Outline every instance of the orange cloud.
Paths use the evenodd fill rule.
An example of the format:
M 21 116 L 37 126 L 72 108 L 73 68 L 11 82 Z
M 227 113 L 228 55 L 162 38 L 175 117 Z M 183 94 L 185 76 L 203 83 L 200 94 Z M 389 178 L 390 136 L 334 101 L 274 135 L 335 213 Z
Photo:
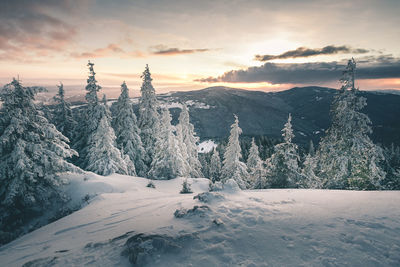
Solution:
M 97 58 L 110 57 L 117 56 L 121 58 L 131 58 L 142 57 L 146 56 L 140 51 L 130 51 L 128 52 L 121 48 L 118 44 L 112 43 L 106 47 L 102 48 L 98 48 L 90 52 L 75 53 L 71 53 L 71 56 L 75 58 L 86 58 L 84 59 L 93 58 Z

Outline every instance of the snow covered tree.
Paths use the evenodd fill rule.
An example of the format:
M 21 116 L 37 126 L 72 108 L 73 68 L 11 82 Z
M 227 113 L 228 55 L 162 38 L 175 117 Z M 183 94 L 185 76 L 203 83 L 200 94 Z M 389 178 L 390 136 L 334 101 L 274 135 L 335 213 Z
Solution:
M 315 172 L 317 164 L 317 160 L 316 159 L 313 155 L 309 153 L 305 158 L 303 165 L 302 172 L 302 178 L 299 182 L 299 184 L 298 184 L 300 188 L 322 188 L 322 184 L 320 178 L 316 176 Z
M 247 169 L 249 173 L 251 187 L 256 187 L 257 189 L 261 188 L 262 184 L 265 184 L 264 179 L 265 181 L 265 172 L 262 160 L 259 156 L 259 151 L 258 147 L 255 142 L 254 138 L 252 138 L 251 146 L 249 152 L 249 154 L 246 165 L 247 165 Z
M 372 132 L 370 118 L 365 114 L 360 112 L 366 105 L 366 99 L 357 95 L 359 89 L 355 87 L 355 74 L 356 64 L 354 59 L 348 61 L 348 64 L 341 79 L 342 86 L 335 97 L 331 107 L 332 124 L 322 139 L 318 150 L 316 154 L 318 161 L 316 174 L 320 177 L 325 188 L 329 188 L 342 189 L 346 188 L 357 189 L 375 189 L 380 187 L 381 180 L 385 177 L 385 173 L 379 165 L 384 158 L 382 149 L 373 143 L 369 137 Z
M 129 90 L 125 82 L 121 86 L 121 93 L 117 102 L 114 103 L 112 107 L 114 111 L 113 116 L 112 125 L 115 132 L 117 145 L 119 149 L 123 149 L 124 153 L 129 156 L 129 157 L 134 164 L 138 176 L 143 177 L 147 176 L 148 167 L 146 166 L 145 161 L 147 155 L 143 147 L 140 135 L 140 130 L 137 124 L 137 121 L 129 95 Z
M 239 126 L 239 121 L 237 116 L 235 114 L 235 122 L 231 125 L 231 129 L 229 139 L 224 155 L 223 166 L 221 172 L 221 181 L 224 183 L 230 179 L 233 179 L 238 185 L 241 189 L 246 189 L 248 186 L 249 176 L 246 164 L 240 161 L 241 157 L 241 149 L 239 141 L 239 137 L 242 132 L 241 128 Z
M 386 173 L 386 176 L 382 183 L 383 188 L 391 190 L 399 190 L 400 188 L 400 148 L 398 145 L 396 148 L 392 142 L 391 146 L 384 149 L 384 155 L 385 159 L 384 161 L 383 168 Z
M 219 153 L 215 147 L 214 148 L 212 154 L 211 161 L 210 159 L 209 173 L 209 177 L 210 179 L 213 183 L 220 180 L 221 170 L 221 161 Z
M 61 82 L 58 86 L 58 91 L 57 95 L 53 98 L 57 103 L 54 109 L 53 122 L 57 129 L 65 136 L 71 141 L 73 140 L 75 127 L 76 127 L 77 123 L 73 117 L 72 111 L 69 103 L 65 101 L 65 92 L 64 87 Z
M 182 188 L 180 192 L 182 194 L 194 193 L 193 192 L 193 190 L 192 192 L 191 187 L 187 180 L 186 178 L 182 184 Z
M 108 111 L 99 103 L 97 92 L 102 88 L 97 83 L 96 78 L 95 80 L 94 63 L 89 62 L 87 65 L 89 68 L 89 75 L 87 81 L 85 98 L 87 102 L 87 106 L 85 108 L 81 113 L 80 123 L 77 126 L 75 130 L 76 138 L 75 137 L 74 147 L 79 153 L 80 157 L 76 160 L 76 164 L 84 168 L 88 165 L 87 154 L 89 147 L 89 138 L 97 128 L 100 122 L 101 118 L 105 115 L 110 117 L 110 114 L 103 114 Z
M 89 136 L 88 145 L 87 161 L 86 170 L 94 172 L 100 175 L 109 175 L 114 173 L 135 175 L 135 170 L 133 165 L 128 156 L 123 155 L 115 146 L 115 141 L 116 137 L 107 117 L 104 113 L 96 130 Z
M 185 162 L 181 154 L 179 143 L 176 136 L 173 132 L 173 128 L 171 124 L 171 116 L 168 109 L 163 109 L 161 115 L 161 119 L 159 127 L 159 131 L 157 135 L 157 139 L 155 148 L 155 152 L 151 167 L 148 175 L 154 179 L 170 179 L 175 178 L 184 174 L 185 170 Z
M 287 122 L 282 130 L 282 135 L 285 142 L 275 145 L 273 154 L 266 162 L 267 168 L 266 168 L 269 186 L 273 188 L 277 188 L 296 187 L 299 181 L 300 177 L 300 170 L 298 164 L 299 160 L 299 156 L 297 151 L 298 147 L 291 141 L 294 137 L 291 121 L 291 114 L 289 114 Z
M 141 131 L 140 135 L 143 146 L 147 154 L 146 160 L 148 161 L 146 163 L 149 167 L 154 157 L 155 149 L 155 145 L 157 138 L 156 138 L 159 126 L 158 102 L 157 101 L 154 87 L 152 85 L 152 80 L 150 70 L 147 64 L 146 67 L 141 77 L 143 81 L 141 88 L 141 96 L 139 100 L 139 119 L 138 124 Z
M 0 112 L 0 211 L 2 218 L 13 213 L 23 212 L 17 220 L 26 220 L 32 210 L 41 211 L 53 201 L 61 196 L 57 188 L 60 183 L 56 173 L 68 171 L 78 171 L 80 169 L 64 160 L 78 154 L 67 145 L 68 139 L 51 124 L 43 115 L 34 102 L 36 93 L 41 89 L 34 87 L 23 87 L 19 81 L 15 79 L 10 83 L 4 86 L 0 94 L 2 105 Z
M 183 104 L 183 107 L 179 117 L 179 122 L 176 128 L 177 136 L 179 143 L 182 155 L 184 159 L 187 164 L 186 165 L 185 176 L 196 178 L 202 177 L 203 175 L 201 171 L 201 164 L 198 157 L 198 152 L 197 143 L 199 139 L 196 135 L 194 130 L 194 126 L 190 123 L 189 118 L 189 113 L 187 108 L 185 104 Z

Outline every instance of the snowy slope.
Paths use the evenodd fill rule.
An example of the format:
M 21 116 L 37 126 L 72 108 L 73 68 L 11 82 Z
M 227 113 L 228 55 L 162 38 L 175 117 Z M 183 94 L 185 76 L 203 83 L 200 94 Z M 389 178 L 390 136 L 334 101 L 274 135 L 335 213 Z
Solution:
M 129 266 L 128 257 L 133 250 L 126 251 L 127 240 L 131 249 L 135 242 L 144 241 L 135 247 L 150 257 L 138 257 L 136 262 L 150 266 L 341 266 L 345 265 L 360 266 L 399 266 L 400 259 L 400 191 L 372 192 L 311 190 L 266 190 L 237 192 L 233 189 L 204 195 L 202 202 L 192 198 L 197 194 L 208 190 L 208 181 L 204 179 L 188 179 L 195 194 L 179 194 L 183 178 L 166 181 L 155 181 L 156 189 L 147 188 L 147 179 L 118 175 L 103 177 L 92 174 L 66 176 L 71 181 L 66 188 L 77 201 L 86 195 L 100 194 L 80 210 L 55 222 L 26 235 L 0 248 L 0 266 L 20 266 L 28 262 L 33 266 Z M 154 249 L 161 243 L 164 247 L 159 250 Z M 190 211 L 196 204 L 199 208 Z M 180 210 L 175 217 L 173 212 Z M 145 234 L 139 238 L 140 232 Z

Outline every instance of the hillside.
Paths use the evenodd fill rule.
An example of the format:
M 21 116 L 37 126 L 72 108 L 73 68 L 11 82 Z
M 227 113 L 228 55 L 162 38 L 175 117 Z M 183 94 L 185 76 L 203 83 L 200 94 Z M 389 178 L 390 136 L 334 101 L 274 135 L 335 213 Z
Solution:
M 199 135 L 203 139 L 213 138 L 217 139 L 226 137 L 229 131 L 229 127 L 233 121 L 233 114 L 237 114 L 240 120 L 240 124 L 244 135 L 266 135 L 271 137 L 280 138 L 282 126 L 286 122 L 288 113 L 292 113 L 294 130 L 296 135 L 296 142 L 306 144 L 311 139 L 316 141 L 323 135 L 323 131 L 330 126 L 330 117 L 329 113 L 331 102 L 336 91 L 332 89 L 320 87 L 298 87 L 279 92 L 269 93 L 220 87 L 211 87 L 202 90 L 186 92 L 177 92 L 166 95 L 160 95 L 159 99 L 163 102 L 167 102 L 176 119 L 179 109 L 179 102 L 185 102 L 192 107 L 190 110 L 191 118 Z M 361 95 L 367 98 L 367 105 L 365 111 L 373 122 L 373 141 L 388 145 L 392 142 L 400 146 L 400 95 L 384 93 L 361 91 Z
M 63 188 L 77 200 L 90 195 L 86 207 L 68 216 L 34 231 L 0 248 L 0 261 L 3 266 L 102 266 L 197 266 L 397 266 L 400 261 L 400 241 L 399 237 L 400 221 L 399 192 L 306 190 L 296 189 L 237 191 L 233 184 L 228 183 L 223 191 L 198 195 L 208 189 L 207 179 L 189 179 L 194 194 L 178 194 L 183 178 L 166 181 L 154 181 L 156 189 L 146 188 L 147 180 L 143 178 L 115 175 L 104 177 L 88 173 L 83 175 L 65 175 L 64 179 L 70 183 Z

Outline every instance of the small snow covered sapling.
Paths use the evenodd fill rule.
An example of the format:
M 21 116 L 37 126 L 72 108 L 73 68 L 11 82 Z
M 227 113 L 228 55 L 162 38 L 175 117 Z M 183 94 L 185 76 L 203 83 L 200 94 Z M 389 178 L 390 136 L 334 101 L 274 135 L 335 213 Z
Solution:
M 148 185 L 147 183 L 146 187 L 151 188 L 155 188 L 155 186 L 153 182 L 154 181 L 149 180 Z
M 187 180 L 186 178 L 182 184 L 182 188 L 180 192 L 182 194 L 193 193 L 190 187 L 190 185 L 187 181 Z

